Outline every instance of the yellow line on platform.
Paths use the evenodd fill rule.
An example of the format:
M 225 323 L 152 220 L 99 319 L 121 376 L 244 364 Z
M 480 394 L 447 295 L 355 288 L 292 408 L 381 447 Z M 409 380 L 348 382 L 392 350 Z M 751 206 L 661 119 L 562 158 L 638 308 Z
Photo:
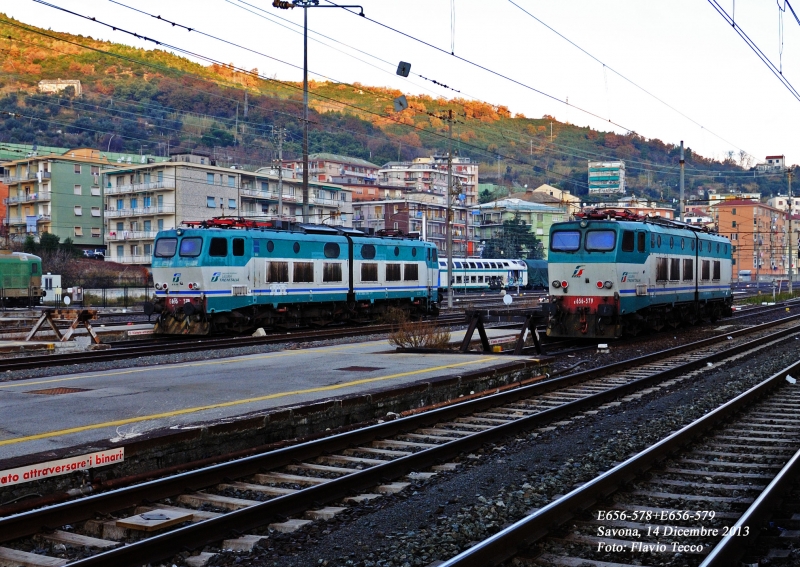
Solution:
M 92 430 L 184 415 L 213 409 L 230 407 L 284 397 L 330 391 L 365 384 L 393 379 L 468 365 L 497 360 L 493 357 L 486 357 L 463 362 L 433 367 L 373 378 L 367 378 L 344 383 L 292 391 L 282 392 L 257 397 L 218 403 L 149 415 L 122 419 L 43 433 L 22 437 L 0 440 L 0 446 L 8 445 L 60 436 Z
M 262 355 L 249 355 L 223 359 L 162 365 L 153 365 L 130 369 L 107 372 L 101 372 L 33 381 L 29 380 L 16 381 L 9 383 L 0 384 L 0 389 L 25 388 L 31 386 L 79 380 L 132 374 L 152 371 L 157 368 L 186 368 L 230 364 L 255 360 L 260 360 L 305 354 L 310 351 L 296 350 L 298 351 L 283 351 Z M 341 345 L 334 347 L 327 347 L 317 350 L 324 352 L 342 350 L 350 348 L 354 348 L 359 345 Z

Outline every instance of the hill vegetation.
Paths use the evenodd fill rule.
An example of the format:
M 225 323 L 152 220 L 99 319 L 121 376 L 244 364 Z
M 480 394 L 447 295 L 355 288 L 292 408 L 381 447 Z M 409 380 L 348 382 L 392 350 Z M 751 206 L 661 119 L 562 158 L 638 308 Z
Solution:
M 300 157 L 302 134 L 302 85 L 260 77 L 257 69 L 246 71 L 228 63 L 205 66 L 162 50 L 143 50 L 81 36 L 42 30 L 0 15 L 0 141 L 67 147 L 89 146 L 115 151 L 164 155 L 179 149 L 188 151 L 203 150 L 214 154 L 219 162 L 263 166 L 276 159 L 275 129 L 286 128 L 285 158 Z M 622 135 L 559 122 L 549 115 L 537 119 L 513 114 L 506 107 L 473 100 L 408 96 L 409 108 L 395 113 L 392 100 L 402 92 L 380 87 L 311 81 L 310 86 L 310 152 L 329 152 L 367 159 L 377 165 L 447 151 L 447 124 L 443 117 L 452 110 L 455 150 L 481 164 L 481 180 L 508 187 L 549 183 L 582 195 L 586 194 L 586 160 L 625 159 L 629 191 L 667 200 L 677 197 L 679 149 L 676 145 L 630 133 Z M 730 154 L 723 162 L 710 160 L 686 149 L 687 191 L 700 195 L 707 189 L 737 189 L 773 194 L 785 189 L 785 178 L 741 175 L 753 165 L 751 156 Z M 37 91 L 38 80 L 80 78 L 84 95 L 77 97 L 68 92 L 48 96 Z

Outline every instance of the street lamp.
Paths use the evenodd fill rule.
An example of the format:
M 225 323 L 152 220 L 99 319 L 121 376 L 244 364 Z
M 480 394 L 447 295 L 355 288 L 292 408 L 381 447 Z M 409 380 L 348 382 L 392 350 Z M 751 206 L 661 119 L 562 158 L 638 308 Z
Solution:
M 304 8 L 304 30 L 303 34 L 304 40 L 303 85 L 303 121 L 304 125 L 303 138 L 303 169 L 302 192 L 302 206 L 303 222 L 308 224 L 309 218 L 308 202 L 309 192 L 308 155 L 308 135 L 309 131 L 308 122 L 308 80 L 307 76 L 308 72 L 307 57 L 307 8 L 359 8 L 360 12 L 359 15 L 364 17 L 363 7 L 359 5 L 320 5 L 318 0 L 273 0 L 273 7 L 281 9 L 292 9 L 296 7 Z

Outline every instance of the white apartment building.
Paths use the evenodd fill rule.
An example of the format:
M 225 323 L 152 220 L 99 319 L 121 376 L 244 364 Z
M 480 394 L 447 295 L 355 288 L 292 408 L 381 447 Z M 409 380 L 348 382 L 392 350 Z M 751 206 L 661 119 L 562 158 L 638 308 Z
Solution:
M 784 195 L 778 195 L 780 196 L 772 197 L 766 201 L 769 206 L 779 210 L 786 211 L 789 209 L 789 197 Z M 800 215 L 800 197 L 793 196 L 791 199 L 791 215 Z
M 444 197 L 447 191 L 448 177 L 448 156 L 438 154 L 433 156 L 418 158 L 410 162 L 390 162 L 384 165 L 378 172 L 378 185 L 382 187 L 394 187 L 407 191 L 435 194 Z M 471 162 L 470 158 L 454 156 L 452 167 L 453 183 L 456 194 L 455 198 L 460 206 L 470 206 L 478 203 L 478 164 Z
M 104 219 L 107 250 L 106 260 L 128 264 L 150 265 L 155 236 L 158 231 L 176 228 L 184 221 L 199 221 L 221 216 L 233 216 L 268 220 L 278 219 L 302 222 L 302 182 L 295 179 L 283 180 L 283 212 L 278 212 L 278 172 L 264 171 L 252 172 L 200 163 L 197 157 L 174 156 L 173 161 L 124 167 L 104 173 Z M 309 185 L 309 220 L 313 223 L 352 226 L 352 195 L 350 190 L 342 186 L 316 182 Z

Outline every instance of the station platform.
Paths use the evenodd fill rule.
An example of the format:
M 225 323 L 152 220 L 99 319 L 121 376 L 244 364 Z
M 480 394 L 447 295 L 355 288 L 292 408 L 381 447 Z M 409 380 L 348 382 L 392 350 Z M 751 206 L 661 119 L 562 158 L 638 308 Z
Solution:
M 319 403 L 325 400 L 377 394 L 399 387 L 411 387 L 435 380 L 453 380 L 470 373 L 490 371 L 516 361 L 535 363 L 531 357 L 475 353 L 432 354 L 404 353 L 383 340 L 279 351 L 244 356 L 148 366 L 147 358 L 135 360 L 130 368 L 54 376 L 36 379 L 0 382 L 0 471 L 10 462 L 37 454 L 41 461 L 71 454 L 78 448 L 120 446 L 144 438 L 156 431 L 181 432 L 239 420 Z M 511 329 L 486 329 L 491 344 L 506 344 L 514 342 L 519 331 Z M 450 342 L 459 346 L 465 334 L 461 331 L 452 333 Z

